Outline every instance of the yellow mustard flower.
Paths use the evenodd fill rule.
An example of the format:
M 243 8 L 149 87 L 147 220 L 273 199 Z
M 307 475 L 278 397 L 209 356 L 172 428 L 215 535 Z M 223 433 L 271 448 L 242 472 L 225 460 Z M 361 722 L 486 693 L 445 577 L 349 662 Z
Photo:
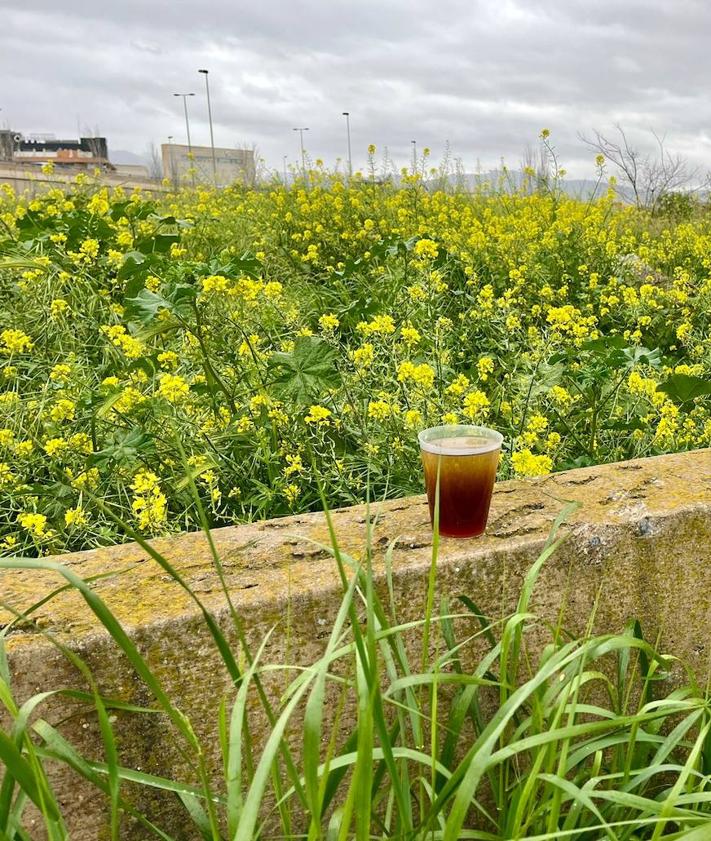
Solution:
M 552 468 L 552 459 L 546 455 L 534 455 L 530 449 L 524 449 L 513 454 L 511 458 L 511 462 L 516 475 L 528 477 L 544 476 L 551 472 Z
M 329 424 L 332 413 L 328 408 L 320 405 L 312 405 L 309 411 L 305 417 L 305 422 L 312 425 L 321 426 Z

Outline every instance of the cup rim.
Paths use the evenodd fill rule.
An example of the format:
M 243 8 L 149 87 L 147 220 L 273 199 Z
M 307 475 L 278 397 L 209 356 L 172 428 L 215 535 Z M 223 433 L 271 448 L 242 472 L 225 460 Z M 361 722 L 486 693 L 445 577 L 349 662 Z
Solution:
M 482 454 L 500 449 L 504 440 L 502 435 L 497 431 L 487 427 L 463 424 L 451 424 L 432 427 L 422 430 L 417 434 L 421 450 L 441 455 L 473 455 Z M 444 447 L 438 445 L 437 440 L 444 438 L 460 437 L 475 436 L 487 439 L 486 443 L 479 446 L 466 445 L 459 447 L 451 445 Z M 439 433 L 431 440 L 427 440 L 426 436 L 432 433 Z

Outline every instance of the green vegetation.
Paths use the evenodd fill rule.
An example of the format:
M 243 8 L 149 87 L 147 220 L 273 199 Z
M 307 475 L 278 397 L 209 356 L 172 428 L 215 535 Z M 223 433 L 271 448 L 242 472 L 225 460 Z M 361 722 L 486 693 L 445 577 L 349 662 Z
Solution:
M 419 177 L 406 178 L 402 190 L 361 178 L 349 184 L 316 170 L 307 187 L 189 191 L 157 200 L 100 188 L 86 178 L 68 195 L 56 190 L 29 202 L 4 193 L 0 199 L 0 554 L 42 555 L 109 544 L 123 537 L 95 497 L 148 535 L 200 527 L 177 452 L 184 450 L 212 526 L 319 508 L 317 473 L 332 507 L 364 500 L 367 480 L 378 497 L 408 494 L 422 489 L 416 432 L 425 425 L 457 421 L 485 422 L 506 437 L 500 476 L 541 474 L 556 469 L 704 446 L 711 442 L 711 335 L 711 237 L 705 208 L 671 202 L 656 215 L 618 205 L 612 194 L 588 203 L 563 197 L 554 185 L 524 184 L 521 192 L 446 193 L 428 191 Z
M 42 715 L 51 698 L 42 692 L 19 706 L 14 700 L 4 651 L 13 622 L 0 633 L 0 698 L 12 722 L 0 730 L 0 757 L 6 769 L 0 793 L 0 837 L 17 841 L 30 838 L 22 826 L 30 804 L 39 806 L 49 839 L 69 838 L 49 774 L 50 764 L 64 763 L 107 795 L 112 838 L 118 838 L 127 815 L 141 823 L 144 838 L 183 839 L 189 825 L 196 838 L 243 841 L 259 838 L 502 840 L 517 839 L 703 840 L 711 833 L 711 709 L 708 693 L 689 677 L 687 685 L 672 690 L 667 680 L 672 661 L 646 642 L 636 621 L 615 634 L 593 634 L 591 617 L 585 634 L 569 635 L 563 605 L 557 622 L 548 627 L 531 609 L 538 573 L 560 544 L 557 534 L 563 511 L 545 549 L 524 580 L 515 613 L 498 621 L 487 620 L 467 596 L 434 606 L 438 542 L 435 536 L 426 609 L 422 621 L 403 623 L 395 613 L 390 574 L 385 601 L 378 597 L 370 567 L 340 552 L 334 532 L 330 549 L 343 581 L 343 600 L 320 659 L 310 664 L 268 664 L 269 634 L 257 650 L 247 650 L 240 618 L 232 611 L 236 650 L 207 613 L 208 629 L 233 685 L 212 725 L 213 743 L 201 742 L 189 720 L 94 590 L 69 569 L 47 559 L 3 559 L 0 568 L 52 569 L 78 592 L 111 635 L 142 685 L 143 707 L 103 698 L 77 653 L 63 651 L 85 674 L 88 691 L 68 693 L 98 722 L 105 757 L 99 762 L 83 756 Z M 128 717 L 162 716 L 195 770 L 194 779 L 170 780 L 122 766 L 113 713 L 120 709 L 124 728 Z M 169 826 L 132 806 L 128 783 L 165 791 L 177 801 Z M 252 727 L 258 710 L 272 723 L 267 740 L 259 742 Z M 221 754 L 224 774 L 218 779 L 208 773 L 209 757 Z M 265 690 L 277 673 L 285 676 L 280 697 Z M 174 579 L 180 577 L 168 562 L 145 544 L 146 549 Z M 205 692 L 211 689 L 211 675 L 205 675 Z

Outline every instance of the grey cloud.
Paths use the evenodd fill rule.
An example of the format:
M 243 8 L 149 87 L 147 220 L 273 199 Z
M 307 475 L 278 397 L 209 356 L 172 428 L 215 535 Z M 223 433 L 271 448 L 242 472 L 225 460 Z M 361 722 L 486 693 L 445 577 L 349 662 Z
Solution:
M 283 154 L 296 162 L 299 144 L 291 126 L 307 124 L 310 155 L 332 161 L 346 153 L 342 110 L 351 111 L 355 160 L 362 165 L 368 142 L 387 147 L 399 166 L 408 163 L 411 139 L 432 147 L 435 160 L 448 140 L 470 170 L 478 157 L 484 166 L 496 165 L 501 155 L 514 164 L 544 125 L 551 129 L 562 160 L 575 175 L 591 174 L 591 155 L 578 141 L 578 132 L 623 123 L 640 142 L 648 142 L 648 128 L 666 134 L 669 145 L 704 167 L 709 159 L 711 108 L 705 93 L 709 70 L 707 34 L 711 29 L 711 4 L 698 0 L 498 0 L 424 2 L 420 0 L 260 0 L 217 0 L 205 5 L 164 0 L 88 4 L 75 0 L 16 3 L 6 0 L 0 28 L 0 72 L 7 83 L 0 92 L 0 120 L 19 130 L 76 134 L 77 114 L 82 125 L 99 126 L 112 147 L 144 151 L 146 144 L 184 135 L 183 108 L 172 92 L 196 92 L 189 104 L 194 143 L 208 142 L 204 81 L 196 68 L 209 67 L 216 143 L 254 142 L 272 166 L 280 168 Z

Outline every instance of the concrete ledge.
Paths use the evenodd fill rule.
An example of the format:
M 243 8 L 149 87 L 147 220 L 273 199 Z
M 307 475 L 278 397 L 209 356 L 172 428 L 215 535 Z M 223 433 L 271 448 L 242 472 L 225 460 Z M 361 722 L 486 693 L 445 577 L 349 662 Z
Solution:
M 567 626 L 574 632 L 583 629 L 597 597 L 596 629 L 616 632 L 633 615 L 641 621 L 648 638 L 660 633 L 663 647 L 691 665 L 702 679 L 709 673 L 711 602 L 711 451 L 705 450 L 565 472 L 530 482 L 506 482 L 497 484 L 486 536 L 472 540 L 443 539 L 438 564 L 438 596 L 470 595 L 489 617 L 504 616 L 514 608 L 522 577 L 543 546 L 552 522 L 569 499 L 583 503 L 568 525 L 569 539 L 542 571 L 532 606 L 542 618 L 555 619 L 565 602 Z M 342 595 L 334 559 L 316 543 L 329 544 L 324 515 L 315 513 L 214 531 L 233 600 L 253 645 L 276 623 L 265 662 L 310 662 L 320 654 Z M 127 545 L 57 558 L 83 577 L 115 571 L 93 585 L 131 634 L 170 695 L 193 721 L 218 776 L 220 765 L 215 713 L 221 697 L 230 693 L 230 683 L 193 601 L 138 546 Z M 432 538 L 424 496 L 373 505 L 376 572 L 382 577 L 385 548 L 394 539 L 393 565 L 398 616 L 403 621 L 422 616 Z M 77 650 L 93 669 L 104 693 L 142 704 L 152 702 L 78 595 L 66 591 L 34 613 L 38 625 Z M 22 698 L 43 690 L 79 684 L 76 674 L 36 628 L 29 626 L 11 632 L 8 643 L 17 696 Z M 124 764 L 188 781 L 192 775 L 161 716 L 127 718 L 121 735 Z M 227 630 L 228 612 L 203 534 L 190 534 L 155 542 Z M 73 839 L 100 838 L 104 807 L 94 793 L 61 776 L 56 784 L 64 796 Z M 52 574 L 5 571 L 0 572 L 1 600 L 22 611 L 62 583 Z M 333 513 L 341 548 L 357 557 L 364 552 L 366 508 L 359 506 Z M 58 720 L 73 712 L 65 728 L 67 736 L 89 754 L 97 753 L 93 715 L 84 716 L 58 702 L 48 718 Z M 152 806 L 154 818 L 176 811 L 172 801 L 158 799 Z M 0 623 L 7 622 L 10 614 L 0 612 Z

